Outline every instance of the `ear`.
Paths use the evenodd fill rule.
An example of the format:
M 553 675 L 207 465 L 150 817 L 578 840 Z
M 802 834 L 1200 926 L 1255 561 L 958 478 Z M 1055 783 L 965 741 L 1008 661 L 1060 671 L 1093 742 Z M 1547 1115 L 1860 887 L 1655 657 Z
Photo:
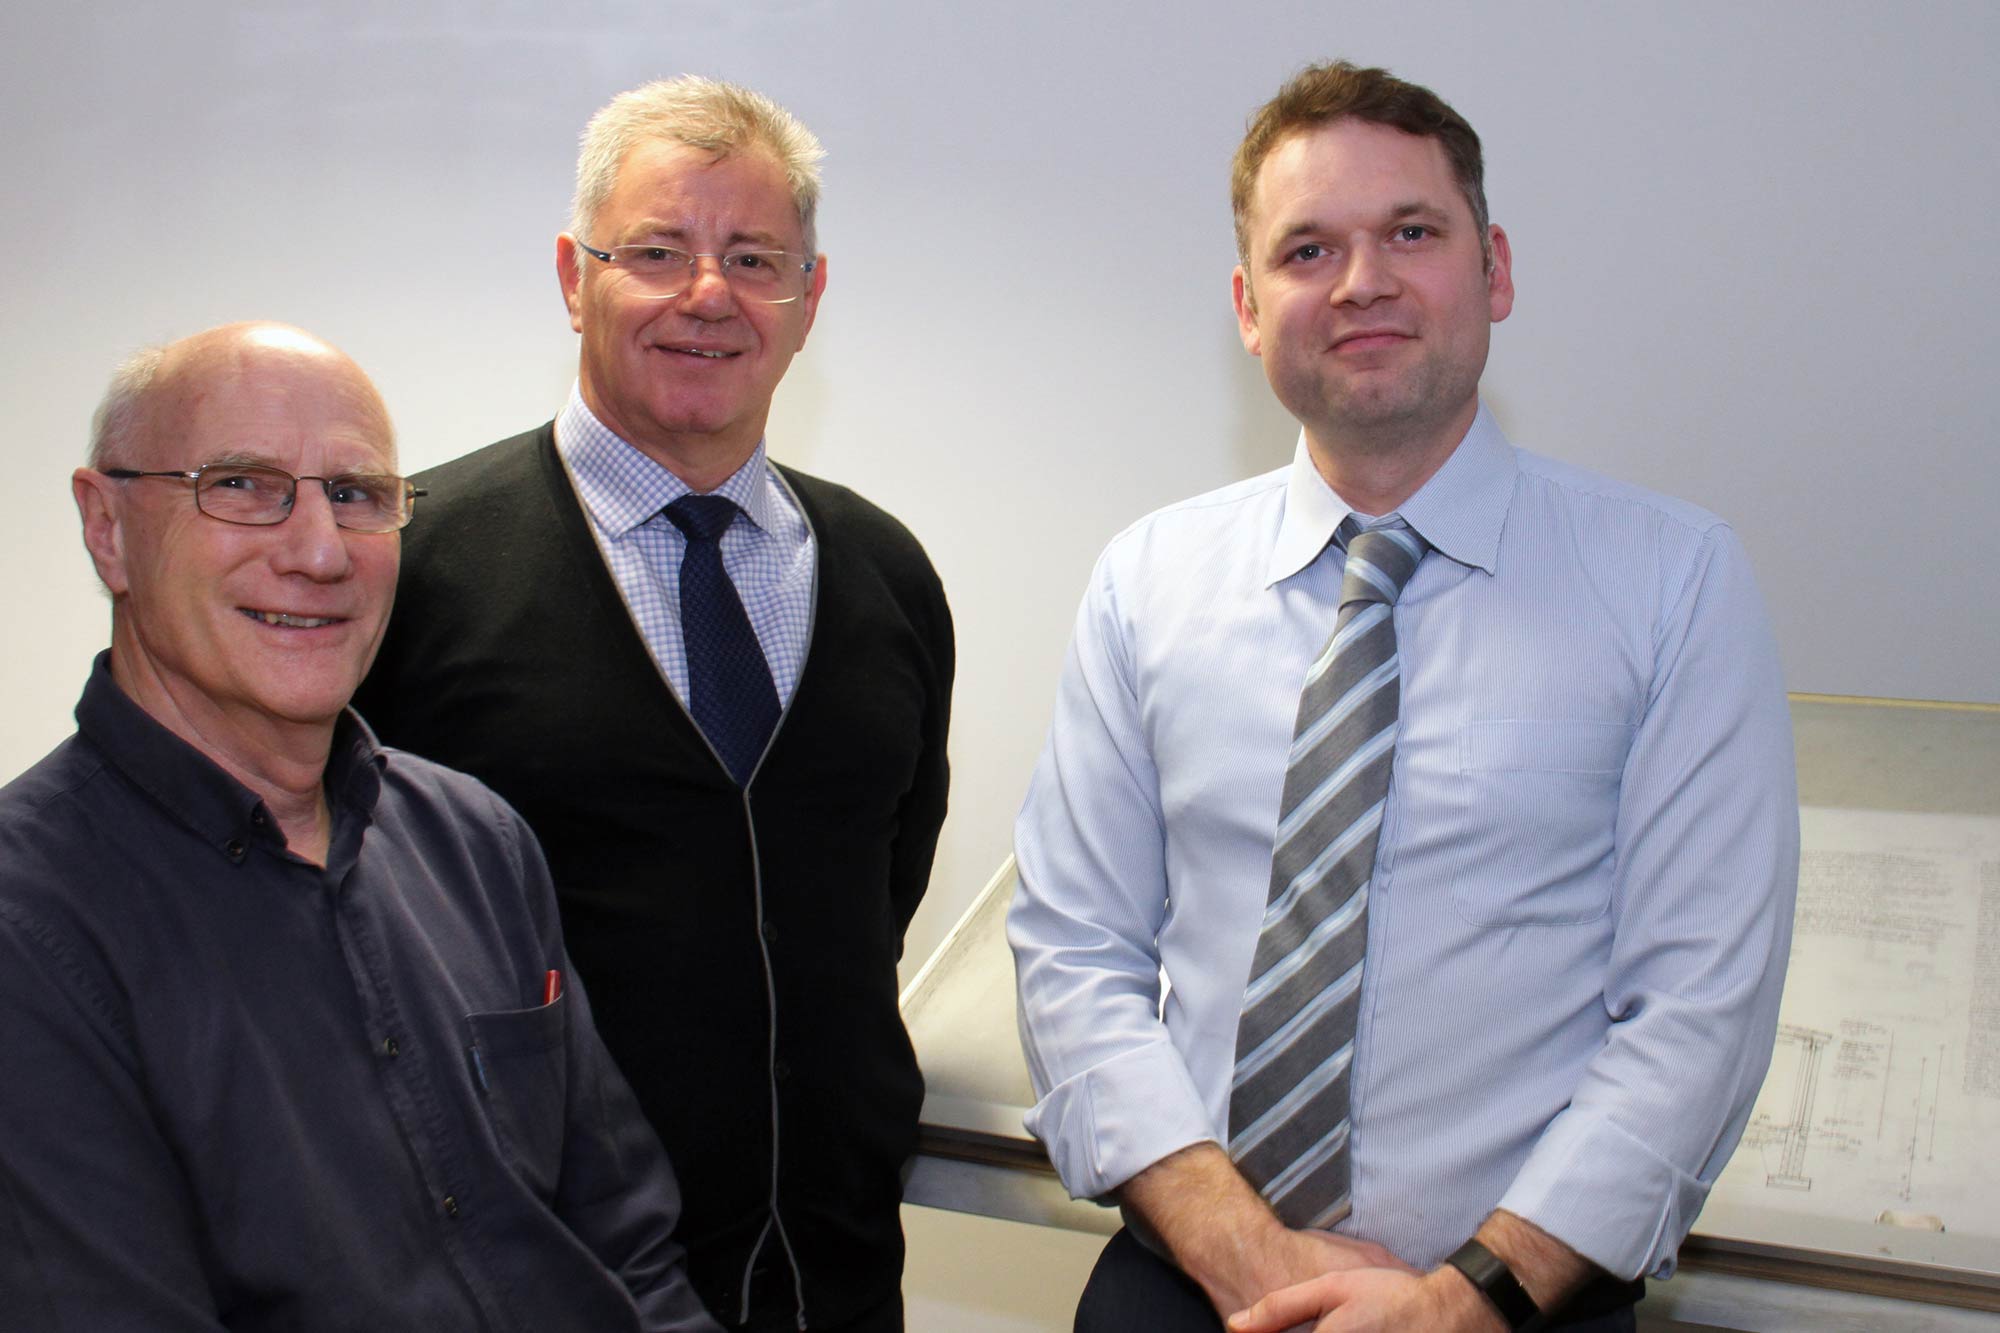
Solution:
M 808 290 L 802 298 L 803 308 L 803 322 L 799 336 L 799 348 L 803 348 L 807 337 L 814 323 L 819 302 L 826 286 L 828 274 L 828 262 L 825 254 L 818 254 L 816 258 Z
M 100 579 L 114 596 L 124 595 L 129 586 L 124 567 L 122 520 L 118 506 L 117 482 L 90 468 L 78 468 L 72 475 L 72 494 L 80 513 L 83 539 Z
M 1514 300 L 1514 288 L 1511 273 L 1511 246 L 1506 234 L 1499 226 L 1490 226 L 1492 263 L 1487 275 L 1489 290 L 1490 318 L 1496 323 L 1505 319 L 1511 311 Z
M 573 331 L 581 333 L 583 328 L 580 297 L 581 279 L 581 265 L 584 257 L 574 238 L 569 233 L 562 233 L 556 239 L 556 261 L 557 275 L 568 311 Z
M 1254 299 L 1244 267 L 1240 264 L 1234 268 L 1232 275 L 1232 301 L 1238 319 L 1240 336 L 1245 348 L 1251 355 L 1261 357 L 1261 336 Z

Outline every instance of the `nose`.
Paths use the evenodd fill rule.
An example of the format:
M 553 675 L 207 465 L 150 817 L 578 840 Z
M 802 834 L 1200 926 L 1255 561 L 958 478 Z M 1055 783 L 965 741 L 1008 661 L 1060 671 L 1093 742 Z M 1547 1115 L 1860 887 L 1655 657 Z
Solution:
M 1359 245 L 1350 248 L 1331 291 L 1331 300 L 1335 305 L 1348 304 L 1365 307 L 1378 300 L 1395 294 L 1397 284 L 1394 270 L 1388 258 L 1372 245 Z
M 353 562 L 349 542 L 364 536 L 343 531 L 336 523 L 332 503 L 321 480 L 303 478 L 298 484 L 291 514 L 273 530 L 278 537 L 272 563 L 278 573 L 300 574 L 316 582 L 333 582 L 345 577 L 352 569 Z
M 726 278 L 721 257 L 713 255 L 702 255 L 695 258 L 689 286 L 679 297 L 683 309 L 699 318 L 716 319 L 725 317 L 735 309 L 734 293 Z

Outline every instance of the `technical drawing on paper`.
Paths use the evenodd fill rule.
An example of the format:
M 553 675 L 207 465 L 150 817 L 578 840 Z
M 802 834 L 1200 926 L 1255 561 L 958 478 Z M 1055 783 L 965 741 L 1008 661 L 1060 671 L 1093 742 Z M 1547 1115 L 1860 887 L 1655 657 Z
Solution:
M 1710 1202 L 1871 1223 L 1883 1220 L 2000 1236 L 2000 1157 L 1989 1148 L 2000 1136 L 2000 826 L 1989 820 L 1809 809 L 1801 812 L 1804 845 L 1790 970 L 1771 1064 L 1737 1150 L 1714 1187 Z
M 1775 1118 L 1760 1105 L 1744 1135 L 1743 1148 L 1761 1150 L 1765 1164 L 1765 1184 L 1773 1188 L 1809 1190 L 1812 1182 L 1805 1172 L 1805 1155 L 1813 1127 L 1813 1115 L 1821 1054 L 1832 1035 L 1789 1023 L 1779 1029 L 1771 1070 L 1764 1085 L 1766 1094 L 1782 1094 L 1783 1118 Z M 1784 1077 L 1789 1066 L 1791 1077 Z
M 1862 1019 L 1843 1020 L 1840 1035 L 1790 1022 L 1780 1027 L 1769 1076 L 1739 1148 L 1739 1163 L 1751 1153 L 1762 1167 L 1762 1185 L 1768 1190 L 1811 1191 L 1815 1164 L 1851 1179 L 1868 1180 L 1896 1202 L 1907 1205 L 1916 1200 L 1927 1183 L 1938 1183 L 1937 1148 L 1939 1105 L 1949 1050 L 1944 1044 L 1911 1052 L 1909 1041 L 1899 1054 L 1894 1031 Z

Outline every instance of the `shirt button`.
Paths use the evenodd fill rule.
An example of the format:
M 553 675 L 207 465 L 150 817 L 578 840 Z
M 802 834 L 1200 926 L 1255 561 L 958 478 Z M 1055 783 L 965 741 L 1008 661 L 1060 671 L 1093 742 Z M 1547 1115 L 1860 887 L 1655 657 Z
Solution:
M 454 1195 L 446 1195 L 442 1200 L 442 1209 L 447 1217 L 456 1220 L 460 1214 L 459 1205 Z
M 773 1072 L 776 1079 L 781 1082 L 789 1080 L 791 1073 L 788 1063 L 781 1058 L 773 1064 Z
M 225 845 L 225 851 L 228 857 L 234 862 L 241 862 L 247 854 L 246 844 L 240 839 L 231 839 Z
M 260 808 L 253 811 L 251 818 L 251 822 L 255 827 L 262 828 L 267 824 L 267 817 L 263 809 Z
M 399 1044 L 395 1038 L 391 1036 L 384 1039 L 381 1044 L 382 1053 L 388 1057 L 394 1058 L 400 1054 Z
M 766 919 L 762 924 L 761 931 L 764 938 L 767 942 L 775 942 L 777 935 L 777 927 L 773 921 Z

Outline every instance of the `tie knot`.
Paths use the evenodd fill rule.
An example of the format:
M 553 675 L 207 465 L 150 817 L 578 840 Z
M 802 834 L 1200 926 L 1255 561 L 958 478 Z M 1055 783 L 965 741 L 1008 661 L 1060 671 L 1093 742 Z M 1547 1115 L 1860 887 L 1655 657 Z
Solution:
M 1342 523 L 1340 533 L 1345 539 L 1346 558 L 1341 595 L 1342 605 L 1360 600 L 1394 605 L 1430 544 L 1405 525 L 1362 530 L 1351 516 Z
M 665 506 L 664 514 L 691 541 L 717 541 L 741 511 L 732 499 L 716 494 L 687 494 Z

